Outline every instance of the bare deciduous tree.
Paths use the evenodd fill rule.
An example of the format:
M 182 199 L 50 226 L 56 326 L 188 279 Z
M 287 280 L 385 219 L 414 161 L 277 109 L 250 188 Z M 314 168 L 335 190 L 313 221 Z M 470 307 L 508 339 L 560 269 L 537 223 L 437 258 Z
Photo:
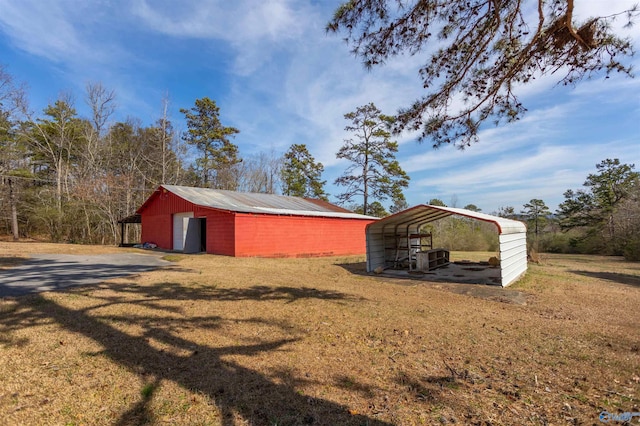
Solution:
M 8 189 L 8 201 L 10 213 L 11 230 L 14 241 L 19 239 L 18 200 L 19 181 L 17 177 L 26 174 L 24 153 L 16 133 L 18 116 L 27 109 L 24 85 L 18 85 L 13 78 L 6 70 L 4 66 L 0 65 L 0 180 Z
M 235 169 L 238 174 L 237 180 L 239 184 L 238 189 L 240 191 L 273 194 L 277 193 L 281 184 L 280 179 L 280 170 L 282 166 L 282 157 L 272 151 L 268 153 L 262 152 L 255 156 L 244 158 L 242 162 L 236 165 Z

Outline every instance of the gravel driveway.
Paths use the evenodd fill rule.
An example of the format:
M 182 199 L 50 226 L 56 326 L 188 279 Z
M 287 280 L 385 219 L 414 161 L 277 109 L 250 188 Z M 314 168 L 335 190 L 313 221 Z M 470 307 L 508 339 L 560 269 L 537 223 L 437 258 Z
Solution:
M 77 255 L 36 254 L 31 256 L 26 262 L 16 267 L 0 270 L 0 297 L 19 296 L 46 291 L 54 291 L 73 286 L 94 284 L 115 278 L 128 276 L 157 269 L 170 263 L 157 256 L 140 254 L 127 253 L 128 254 Z

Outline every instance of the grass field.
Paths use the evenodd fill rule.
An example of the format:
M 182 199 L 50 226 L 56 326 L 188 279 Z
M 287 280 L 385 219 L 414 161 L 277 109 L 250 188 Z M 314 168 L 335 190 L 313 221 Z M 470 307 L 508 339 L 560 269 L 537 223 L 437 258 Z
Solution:
M 509 298 L 489 299 L 459 293 L 432 283 L 355 274 L 364 258 L 280 259 L 244 259 L 205 255 L 172 255 L 170 268 L 62 292 L 0 300 L 0 417 L 4 424 L 119 425 L 150 424 L 229 425 L 294 425 L 545 424 L 599 424 L 598 415 L 602 412 L 640 412 L 640 264 L 609 257 L 545 255 L 540 265 L 531 265 L 526 277 L 504 292 L 524 292 L 527 304 L 508 303 Z M 122 250 L 113 248 L 0 242 L 0 273 L 10 273 L 13 266 L 32 253 L 96 253 Z

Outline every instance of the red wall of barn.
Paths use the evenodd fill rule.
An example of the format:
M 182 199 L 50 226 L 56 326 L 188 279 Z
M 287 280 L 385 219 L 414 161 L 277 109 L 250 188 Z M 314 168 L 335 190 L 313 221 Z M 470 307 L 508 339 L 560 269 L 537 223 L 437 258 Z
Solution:
M 196 217 L 206 217 L 206 229 L 207 253 L 234 256 L 234 250 L 235 246 L 234 239 L 234 216 L 232 213 L 224 212 L 208 209 L 203 209 L 201 216 L 196 213 Z
M 173 246 L 173 213 L 193 212 L 196 218 L 206 218 L 207 252 L 215 254 L 234 255 L 234 217 L 232 213 L 215 210 L 195 205 L 167 191 L 168 192 L 156 192 L 153 196 L 140 212 L 142 221 L 142 242 L 153 242 L 161 248 L 171 250 Z
M 154 215 L 142 214 L 141 217 L 142 225 L 141 242 L 145 243 L 147 242 L 156 244 L 159 248 L 168 249 L 172 249 L 172 216 L 167 214 L 161 215 Z
M 235 255 L 241 257 L 251 256 L 270 257 L 300 257 L 342 255 L 362 254 L 366 253 L 365 228 L 372 220 L 293 216 L 259 215 L 236 213 Z

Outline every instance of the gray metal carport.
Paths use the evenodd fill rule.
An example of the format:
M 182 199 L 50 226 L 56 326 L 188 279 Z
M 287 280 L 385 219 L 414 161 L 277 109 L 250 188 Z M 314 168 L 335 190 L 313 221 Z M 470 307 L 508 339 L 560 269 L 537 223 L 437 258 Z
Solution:
M 386 269 L 393 260 L 389 255 L 389 242 L 403 236 L 408 239 L 412 235 L 419 234 L 422 225 L 453 215 L 457 215 L 491 223 L 496 226 L 499 238 L 500 262 L 500 284 L 505 287 L 511 284 L 521 277 L 527 271 L 527 256 L 526 227 L 523 222 L 463 209 L 428 205 L 419 205 L 379 220 L 370 224 L 366 228 L 367 260 L 367 271 L 371 272 L 380 267 Z

